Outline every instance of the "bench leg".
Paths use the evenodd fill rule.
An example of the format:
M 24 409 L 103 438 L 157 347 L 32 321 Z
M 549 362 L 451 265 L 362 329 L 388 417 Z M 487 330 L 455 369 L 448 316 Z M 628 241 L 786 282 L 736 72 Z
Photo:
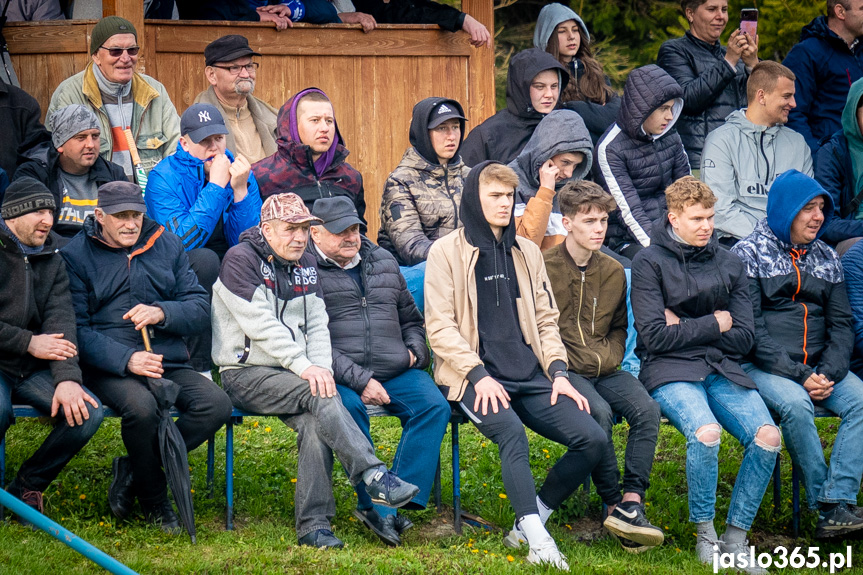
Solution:
M 226 530 L 233 530 L 233 438 L 233 417 L 226 425 Z
M 213 499 L 214 495 L 214 462 L 215 440 L 215 435 L 208 440 L 207 449 L 207 486 L 208 492 L 207 499 Z
M 773 475 L 773 499 L 774 509 L 773 511 L 774 515 L 779 514 L 781 507 L 781 458 L 777 457 Z
M 792 461 L 792 493 L 793 515 L 792 526 L 793 524 L 793 535 L 796 540 L 799 536 L 800 514 L 800 479 L 798 470 L 796 465 Z
M 452 422 L 452 461 L 453 483 L 453 513 L 454 527 L 455 531 L 458 535 L 462 535 L 461 514 L 460 489 L 460 474 L 459 451 L 459 430 L 458 423 Z
M 5 435 L 0 441 L 0 489 L 5 489 L 5 469 L 6 467 L 5 462 L 6 450 Z M 5 518 L 5 508 L 0 504 L 0 521 L 3 521 Z
M 441 494 L 441 469 L 440 458 L 439 458 L 436 469 L 433 487 L 433 494 L 435 507 L 438 512 L 440 510 L 442 497 Z

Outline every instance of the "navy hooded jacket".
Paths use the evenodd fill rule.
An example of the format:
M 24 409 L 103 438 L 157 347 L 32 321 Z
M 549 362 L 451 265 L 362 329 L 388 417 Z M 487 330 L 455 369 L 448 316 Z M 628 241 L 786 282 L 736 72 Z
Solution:
M 795 88 L 796 108 L 792 109 L 786 125 L 804 136 L 813 153 L 818 149 L 821 140 L 841 129 L 841 117 L 851 83 L 863 77 L 863 42 L 858 38 L 853 51 L 843 39 L 829 29 L 826 16 L 819 16 L 802 29 L 799 43 L 792 48 L 782 63 L 796 75 Z
M 755 344 L 749 358 L 759 369 L 803 384 L 814 371 L 836 382 L 844 378 L 848 371 L 854 340 L 852 316 L 839 257 L 833 249 L 818 238 L 807 244 L 792 244 L 790 227 L 800 211 L 811 201 L 821 195 L 824 199 L 824 222 L 829 221 L 834 209 L 831 196 L 813 179 L 795 170 L 789 170 L 775 180 L 768 199 L 767 217 L 758 223 L 753 233 L 736 244 L 732 249 L 742 260 L 750 281 L 750 292 L 755 318 Z M 822 224 L 818 237 L 825 232 Z

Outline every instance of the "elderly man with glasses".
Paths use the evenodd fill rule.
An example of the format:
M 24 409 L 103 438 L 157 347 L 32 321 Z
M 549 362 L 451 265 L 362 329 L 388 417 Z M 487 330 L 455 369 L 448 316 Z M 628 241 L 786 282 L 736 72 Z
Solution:
M 154 79 L 135 71 L 139 50 L 136 30 L 129 20 L 115 16 L 109 16 L 99 21 L 91 33 L 90 53 L 92 60 L 84 70 L 63 81 L 53 93 L 48 110 L 48 116 L 58 109 L 75 104 L 87 105 L 98 116 L 100 125 L 100 156 L 122 166 L 128 178 L 133 176 L 142 188 L 146 185 L 146 176 L 157 163 L 175 151 L 180 135 L 179 117 L 164 86 Z M 130 149 L 130 139 L 137 150 L 143 170 L 135 170 Z
M 262 55 L 250 48 L 247 38 L 240 35 L 226 35 L 211 42 L 204 50 L 206 67 L 204 73 L 210 87 L 198 94 L 194 102 L 210 104 L 218 109 L 225 121 L 228 131 L 226 140 L 228 149 L 254 163 L 276 153 L 277 110 L 267 103 L 253 96 L 256 82 L 256 71 L 259 64 L 251 59 Z

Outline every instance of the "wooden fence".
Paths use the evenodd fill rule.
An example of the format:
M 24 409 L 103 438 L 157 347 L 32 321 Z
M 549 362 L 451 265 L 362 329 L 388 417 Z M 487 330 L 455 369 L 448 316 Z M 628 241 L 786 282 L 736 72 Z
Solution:
M 243 34 L 254 49 L 262 54 L 255 95 L 278 108 L 293 94 L 306 87 L 315 86 L 326 92 L 333 102 L 339 127 L 351 152 L 348 161 L 364 175 L 370 237 L 377 237 L 381 191 L 387 175 L 396 167 L 408 145 L 408 132 L 413 104 L 428 96 L 441 96 L 459 100 L 469 115 L 469 125 L 476 125 L 494 113 L 493 51 L 489 48 L 473 48 L 464 32 L 450 33 L 428 25 L 383 25 L 366 35 L 358 25 L 313 26 L 300 24 L 282 33 L 266 23 L 141 20 L 137 26 L 142 49 L 138 70 L 161 81 L 181 114 L 208 85 L 203 74 L 205 45 L 226 34 Z M 89 61 L 89 36 L 96 21 L 10 23 L 4 32 L 23 88 L 37 99 L 44 113 L 54 89 L 64 79 L 81 70 Z M 463 0 L 464 9 L 493 30 L 491 0 Z M 114 3 L 108 2 L 106 15 Z

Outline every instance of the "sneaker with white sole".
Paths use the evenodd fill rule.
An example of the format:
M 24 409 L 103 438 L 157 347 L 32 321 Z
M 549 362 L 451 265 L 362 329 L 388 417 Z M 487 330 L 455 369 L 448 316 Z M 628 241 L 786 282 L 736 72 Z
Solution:
M 513 527 L 505 537 L 503 542 L 505 546 L 509 548 L 518 549 L 523 543 L 527 543 L 527 539 L 525 534 L 520 528 L 518 520 L 515 520 Z
M 547 565 L 565 571 L 569 571 L 569 566 L 564 556 L 558 549 L 553 539 L 548 537 L 535 546 L 531 546 L 526 559 L 528 563 L 540 565 Z
M 662 544 L 664 540 L 664 533 L 660 528 L 653 525 L 645 518 L 643 507 L 639 504 L 635 505 L 627 504 L 627 509 L 623 508 L 622 504 L 618 504 L 612 513 L 607 516 L 603 524 L 605 528 L 620 538 L 624 538 L 644 546 L 657 546 Z
M 750 549 L 748 539 L 738 543 L 727 543 L 720 539 L 719 544 L 719 552 L 725 554 L 731 554 L 737 559 L 736 564 L 737 572 L 749 575 L 766 575 L 770 572 L 766 569 L 757 564 L 753 565 L 746 564 L 745 566 L 741 566 L 740 560 L 744 558 L 747 559 L 750 557 Z
M 705 564 L 712 565 L 714 561 L 714 555 L 719 552 L 719 540 L 711 538 L 706 536 L 698 535 L 695 548 L 696 553 L 700 562 Z

